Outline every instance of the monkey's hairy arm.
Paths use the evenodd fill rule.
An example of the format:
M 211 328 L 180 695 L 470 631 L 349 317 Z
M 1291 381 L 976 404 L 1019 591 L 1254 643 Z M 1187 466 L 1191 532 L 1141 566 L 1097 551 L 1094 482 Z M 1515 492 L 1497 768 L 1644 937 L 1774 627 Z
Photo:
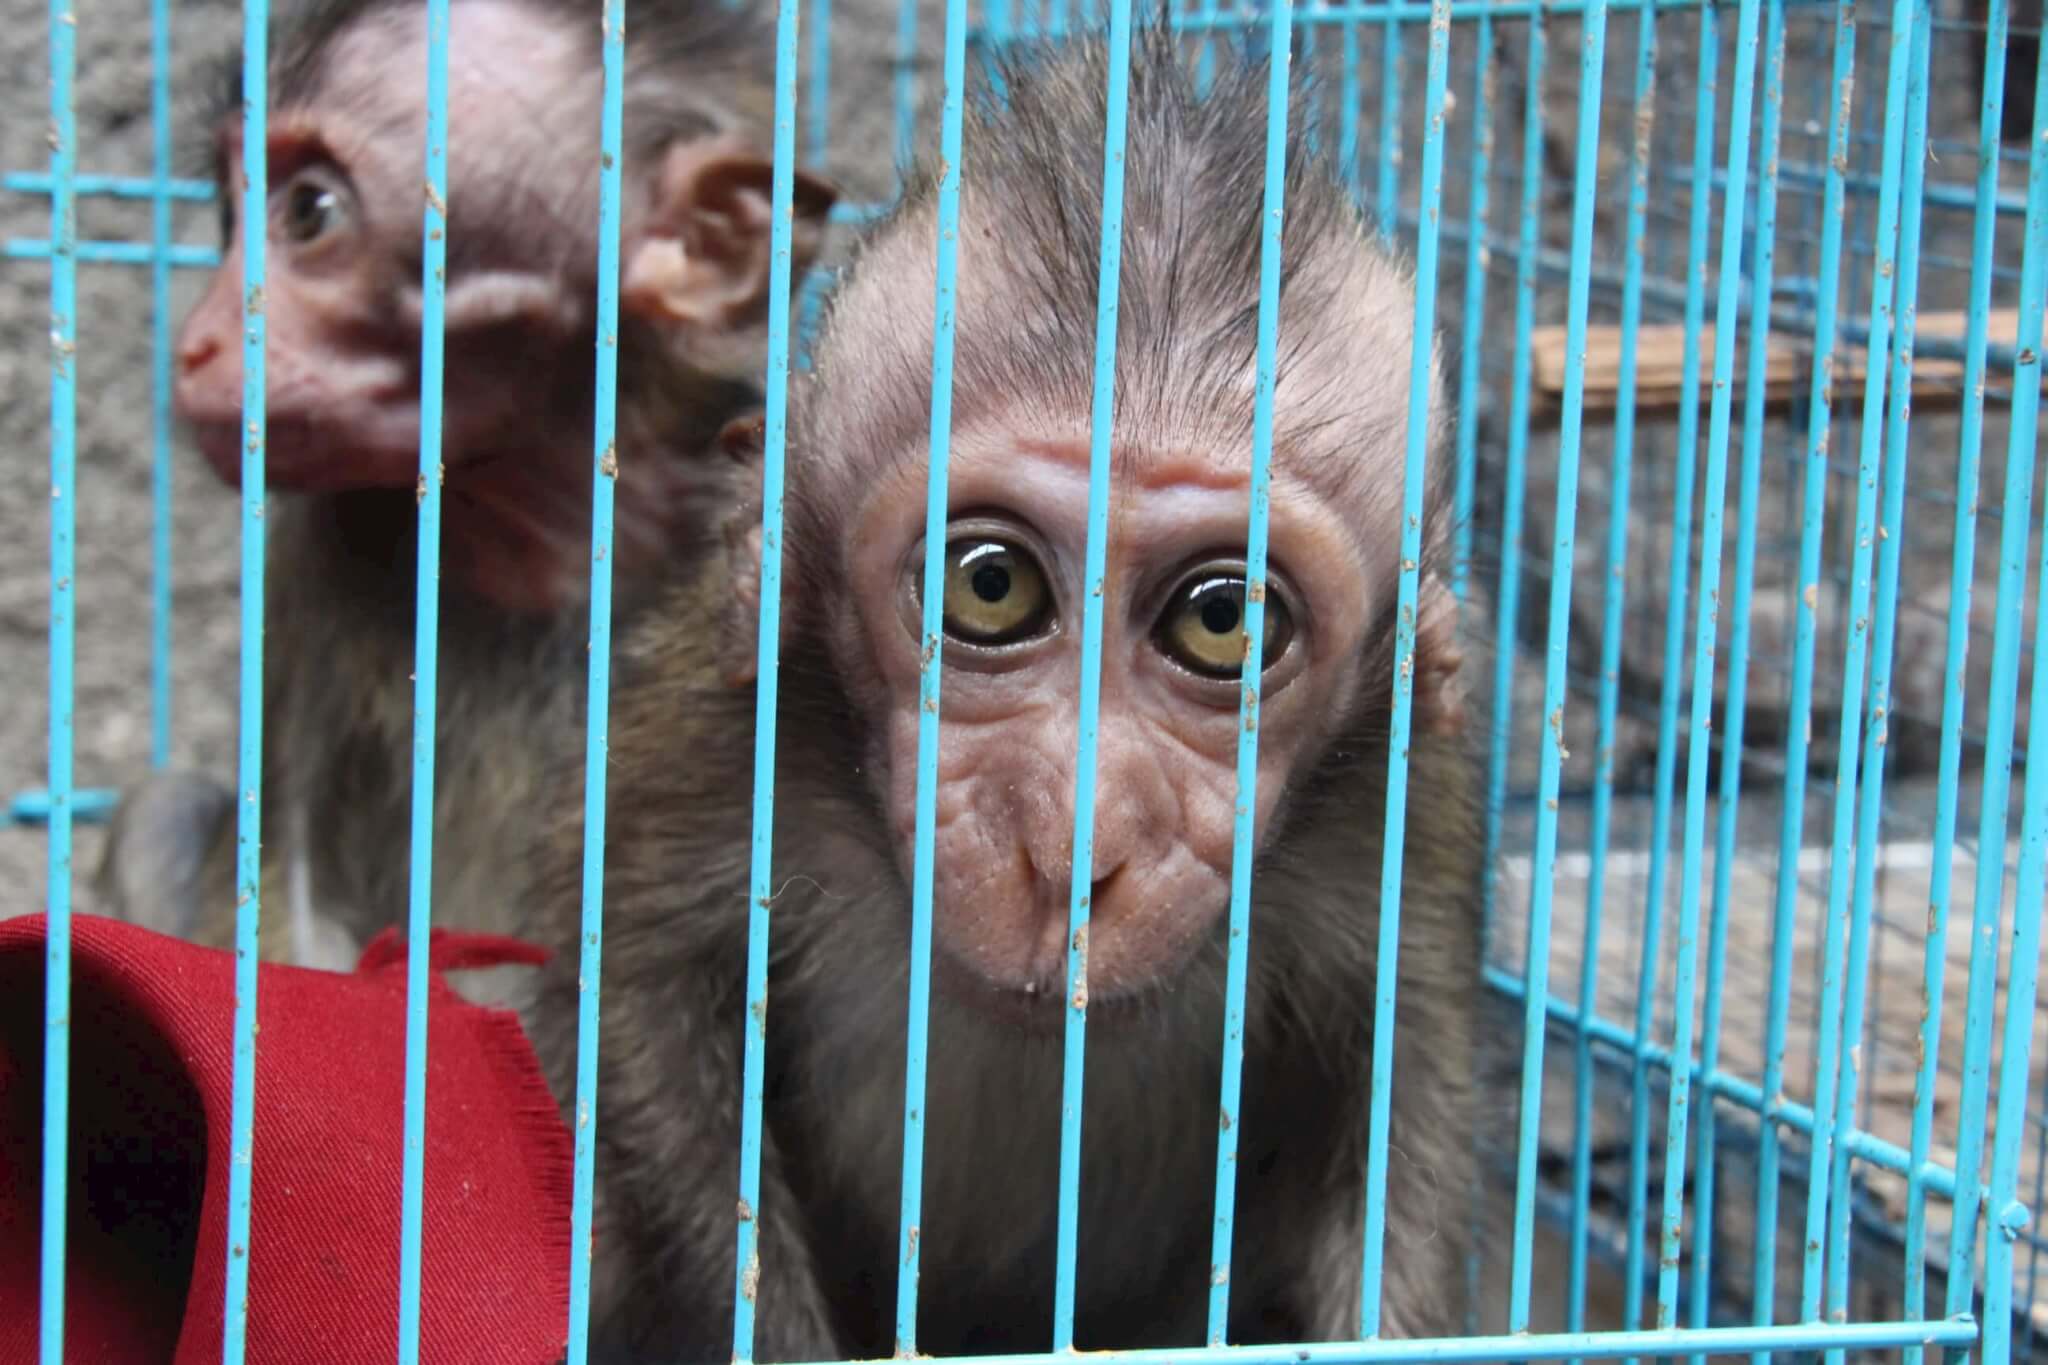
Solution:
M 757 1217 L 758 1269 L 746 1282 L 755 1306 L 754 1358 L 775 1361 L 834 1359 L 844 1355 L 775 1132 L 762 1120 L 759 1210 L 743 1210 L 739 1201 L 751 790 L 753 739 L 754 688 L 725 682 L 701 644 L 728 626 L 734 602 L 718 574 L 667 593 L 642 628 L 621 640 L 611 693 L 601 1019 L 597 1083 L 603 1121 L 596 1126 L 592 1333 L 593 1359 L 723 1362 L 731 1358 L 738 1220 Z M 554 950 L 528 1014 L 529 1030 L 563 1112 L 579 1130 L 599 1117 L 575 1109 L 583 867 L 581 753 L 557 765 L 564 822 L 536 852 L 532 899 L 535 932 Z

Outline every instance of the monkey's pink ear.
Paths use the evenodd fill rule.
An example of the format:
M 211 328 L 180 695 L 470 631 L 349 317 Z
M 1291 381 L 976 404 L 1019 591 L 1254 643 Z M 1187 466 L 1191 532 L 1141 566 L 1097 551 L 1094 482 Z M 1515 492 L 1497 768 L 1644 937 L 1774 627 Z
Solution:
M 666 150 L 646 224 L 628 248 L 622 282 L 622 304 L 644 317 L 703 330 L 722 331 L 757 323 L 765 317 L 771 276 L 773 162 L 736 138 L 721 137 L 680 142 Z M 794 183 L 791 275 L 793 284 L 818 255 L 838 191 L 823 180 L 797 170 Z
M 1441 579 L 1432 574 L 1424 577 L 1419 589 L 1417 605 L 1417 633 L 1413 680 L 1413 725 L 1422 732 L 1448 736 L 1461 732 L 1467 721 L 1465 684 L 1462 675 L 1464 652 L 1459 633 L 1459 613 L 1457 599 Z

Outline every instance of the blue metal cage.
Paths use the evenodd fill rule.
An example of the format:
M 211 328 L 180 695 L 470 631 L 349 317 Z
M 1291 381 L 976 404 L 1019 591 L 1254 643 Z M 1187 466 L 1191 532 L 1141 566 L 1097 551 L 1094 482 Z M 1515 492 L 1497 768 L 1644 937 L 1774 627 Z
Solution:
M 2029 722 L 2048 698 L 2048 530 L 2037 536 L 2042 332 L 2048 296 L 2048 77 L 2006 56 L 2039 48 L 2038 12 L 1901 0 L 1860 13 L 1852 0 L 1277 0 L 1255 5 L 1191 0 L 1174 19 L 1215 60 L 1288 58 L 1325 76 L 1312 133 L 1337 145 L 1380 229 L 1418 261 L 1417 344 L 1445 329 L 1459 491 L 1459 588 L 1495 622 L 1488 833 L 1502 872 L 1489 913 L 1491 981 L 1523 1017 L 1519 1145 L 1473 1216 L 1496 1219 L 1496 1316 L 1459 1341 L 1393 1342 L 1376 1337 L 1391 1029 L 1376 1038 L 1365 1308 L 1357 1342 L 1274 1349 L 1191 1343 L 1158 1359 L 1454 1360 L 1955 1349 L 2030 1359 L 2048 1314 L 2035 1216 L 2048 1175 L 2048 1115 L 2031 1083 L 2048 829 L 2048 742 Z M 171 6 L 151 0 L 148 170 L 98 174 L 79 138 L 74 0 L 49 3 L 49 164 L 5 176 L 9 199 L 49 209 L 47 235 L 6 241 L 10 271 L 46 274 L 49 292 L 50 592 L 48 772 L 11 807 L 49 856 L 45 1131 L 66 1125 L 73 828 L 103 816 L 113 795 L 74 782 L 77 544 L 80 267 L 145 271 L 152 331 L 149 760 L 172 752 L 171 276 L 219 260 L 173 228 L 212 188 L 171 174 Z M 400 1357 L 417 1359 L 437 599 L 420 593 Z M 941 81 L 942 227 L 975 160 L 961 145 L 961 88 L 973 53 L 1107 22 L 1114 51 L 1128 52 L 1130 0 L 946 0 Z M 608 672 L 615 348 L 601 343 L 594 466 L 584 971 L 598 979 Z M 791 167 L 829 150 L 830 0 L 780 0 L 776 81 L 776 260 L 787 271 Z M 430 0 L 420 564 L 436 558 L 448 0 Z M 264 337 L 256 310 L 246 332 L 238 792 L 260 788 Z M 600 337 L 615 332 L 625 0 L 604 0 Z M 252 893 L 239 923 L 231 1244 L 247 1237 L 258 913 Z M 767 375 L 767 543 L 777 544 L 787 377 L 824 280 L 774 304 Z M 1251 460 L 1250 573 L 1262 568 L 1281 230 L 1271 214 L 1261 282 L 1260 410 Z M 1082 1005 L 1069 1011 L 1056 1348 L 1071 1349 Z M 64 1143 L 44 1150 L 43 1359 L 62 1359 Z M 765 998 L 774 727 L 758 746 L 749 1003 Z M 930 516 L 943 526 L 955 240 L 940 233 Z M 1107 491 L 1116 271 L 1103 270 L 1089 573 L 1099 574 Z M 1091 603 L 1085 630 L 1074 918 L 1085 923 L 1099 619 Z M 757 1200 L 763 1011 L 750 1010 L 739 1196 Z M 244 4 L 245 138 L 264 139 L 267 4 Z M 105 199 L 146 204 L 149 230 L 131 240 L 80 236 L 80 204 Z M 1410 420 L 1402 603 L 1412 605 L 1424 422 Z M 779 563 L 764 565 L 760 716 L 774 717 Z M 917 0 L 904 2 L 897 146 L 915 134 Z M 926 707 L 920 735 L 921 864 L 928 864 L 938 716 Z M 1400 841 L 1386 870 L 1380 1010 L 1391 1008 Z M 593 1144 L 577 1129 L 574 1246 L 588 1252 Z M 1117 259 L 1122 162 L 1105 150 L 1102 260 Z M 239 1361 L 248 1259 L 228 1264 L 228 1360 Z M 918 1223 L 916 1099 L 906 1101 L 904 1229 Z M 573 1257 L 569 1359 L 581 1360 L 590 1267 Z M 596 995 L 586 994 L 577 1108 L 595 1086 Z M 1270 109 L 1266 203 L 1278 206 L 1285 101 Z M 900 1338 L 916 1340 L 915 1239 L 896 1300 Z M 1248 912 L 1249 818 L 1238 830 L 1232 923 Z M 240 884 L 255 886 L 256 803 L 243 801 Z M 751 1358 L 752 1302 L 736 1287 L 736 1359 Z M 268 185 L 252 157 L 242 213 L 260 221 Z M 1231 1183 L 1218 1175 L 1219 1259 L 1228 1264 Z M 926 1040 L 914 1005 L 909 1078 L 917 1095 Z M 1251 598 L 1247 689 L 1258 681 L 1259 604 Z M 1404 811 L 1405 758 L 1391 768 L 1388 821 Z M 1110 86 L 1110 142 L 1122 143 L 1121 70 Z M 244 258 L 247 290 L 265 281 L 260 234 Z M 929 961 L 927 866 L 914 922 Z M 1249 783 L 1257 737 L 1247 729 L 1238 772 Z M 1226 1105 L 1242 1059 L 1226 1044 Z M 1397 689 L 1394 753 L 1410 721 Z M 756 1225 L 738 1221 L 742 1266 Z

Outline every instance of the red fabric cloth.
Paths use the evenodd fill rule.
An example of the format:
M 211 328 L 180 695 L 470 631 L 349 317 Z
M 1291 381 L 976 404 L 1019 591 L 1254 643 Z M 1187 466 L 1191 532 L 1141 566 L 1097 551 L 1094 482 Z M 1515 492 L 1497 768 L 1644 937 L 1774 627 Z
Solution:
M 67 1361 L 191 1365 L 220 1360 L 224 1321 L 234 958 L 107 919 L 73 920 L 65 1354 Z M 261 965 L 246 1346 L 250 1362 L 363 1362 L 395 1359 L 400 1241 L 405 979 L 404 946 L 391 934 L 372 944 L 353 975 Z M 437 974 L 448 967 L 540 957 L 515 942 L 435 934 L 430 997 L 425 1136 L 421 1344 L 423 1361 L 522 1365 L 560 1360 L 566 1340 L 572 1143 L 515 1016 L 466 1003 Z M 37 1359 L 46 925 L 41 915 L 0 922 L 0 1363 Z

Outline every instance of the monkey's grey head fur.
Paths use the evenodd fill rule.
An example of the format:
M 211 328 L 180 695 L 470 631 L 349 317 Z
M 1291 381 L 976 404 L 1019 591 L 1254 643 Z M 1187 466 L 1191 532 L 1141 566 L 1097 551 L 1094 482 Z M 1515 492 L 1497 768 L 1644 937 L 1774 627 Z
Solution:
M 1133 34 L 1126 117 L 1115 402 L 1118 433 L 1143 430 L 1156 438 L 1242 445 L 1249 465 L 1264 228 L 1269 65 L 1219 45 L 1210 89 L 1200 89 L 1184 39 L 1154 18 Z M 968 93 L 963 130 L 953 392 L 955 430 L 994 407 L 1025 413 L 1088 413 L 1094 376 L 1110 63 L 1108 42 L 1096 35 L 1055 47 L 1016 47 L 977 73 Z M 1398 507 L 1413 344 L 1413 268 L 1376 240 L 1332 159 L 1310 143 L 1309 81 L 1292 76 L 1284 161 L 1284 219 L 1280 267 L 1275 443 L 1335 480 L 1391 480 L 1383 496 Z M 836 295 L 816 350 L 816 380 L 797 419 L 804 438 L 838 448 L 913 448 L 921 458 L 930 402 L 934 293 L 904 282 L 934 283 L 942 162 L 929 155 L 908 178 L 898 209 L 865 237 Z M 1449 503 L 1445 470 L 1431 470 L 1426 554 L 1434 554 Z M 1430 402 L 1430 447 L 1440 445 L 1444 403 Z M 1435 342 L 1431 341 L 1431 391 L 1441 386 Z
M 633 7 L 627 39 L 624 135 L 627 164 L 635 164 L 673 140 L 735 129 L 766 134 L 772 111 L 770 81 L 774 60 L 773 33 L 760 6 L 724 4 L 721 0 L 663 0 Z M 333 49 L 343 34 L 362 23 L 424 11 L 422 0 L 297 0 L 272 7 L 267 98 L 273 109 L 315 101 Z M 215 174 L 216 130 L 241 109 L 244 97 L 242 53 L 221 52 L 200 88 L 204 105 L 191 125 L 196 139 L 190 154 L 198 173 Z M 516 0 L 533 11 L 588 34 L 592 100 L 600 79 L 601 17 L 595 7 L 570 0 Z M 506 81 L 516 83 L 520 73 L 506 72 Z

